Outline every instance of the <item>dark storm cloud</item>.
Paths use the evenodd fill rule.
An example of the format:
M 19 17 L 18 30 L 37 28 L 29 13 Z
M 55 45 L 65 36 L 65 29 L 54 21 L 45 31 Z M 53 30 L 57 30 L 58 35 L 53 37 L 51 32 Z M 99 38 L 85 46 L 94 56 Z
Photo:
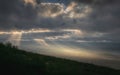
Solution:
M 107 5 L 103 7 L 102 6 L 100 7 L 94 7 L 93 13 L 90 15 L 89 20 L 90 18 L 93 23 L 94 24 L 89 26 L 91 26 L 90 29 L 94 31 L 107 32 L 111 33 L 115 31 L 115 33 L 117 29 L 118 31 L 120 28 L 120 21 L 119 23 L 120 15 L 120 9 L 119 11 L 120 7 L 119 3 L 114 3 L 116 4 Z
M 11 0 L 13 1 L 5 0 L 1 0 L 0 3 L 0 28 L 3 29 L 10 29 L 16 27 L 14 28 L 23 29 L 32 28 L 36 27 L 36 28 L 40 27 L 51 28 L 79 28 L 86 31 L 97 32 L 106 32 L 111 33 L 116 30 L 120 31 L 119 30 L 119 26 L 120 22 L 119 21 L 120 17 L 120 13 L 119 8 L 120 10 L 119 0 L 37 0 L 35 1 L 39 4 L 34 7 L 30 3 L 26 5 L 24 4 L 23 0 Z M 60 6 L 58 5 L 48 5 L 44 6 L 39 3 L 46 2 L 53 2 L 53 3 L 57 2 L 67 4 L 69 4 L 74 1 L 81 4 L 82 3 L 85 5 L 83 6 L 89 5 L 91 9 L 92 7 L 92 12 L 88 17 L 84 18 L 80 18 L 75 19 L 69 18 L 63 18 L 61 17 L 65 15 L 58 14 L 61 10 Z M 41 15 L 46 13 L 47 11 L 51 12 L 46 16 L 52 15 L 50 16 L 57 14 L 58 16 L 54 18 L 49 17 L 45 18 L 42 16 Z M 80 13 L 83 11 L 81 10 L 78 12 L 78 10 L 74 9 L 74 12 Z M 38 17 L 38 13 L 43 13 L 39 16 Z
M 36 11 L 37 10 L 33 9 L 32 5 L 29 4 L 28 6 L 25 6 L 23 2 L 23 0 L 10 0 L 12 1 L 8 0 L 1 0 L 0 3 L 0 26 L 1 24 L 0 28 L 3 29 L 1 28 L 6 29 L 8 29 L 14 27 L 15 24 L 26 24 L 30 22 L 31 24 L 31 20 L 34 20 L 36 16 Z

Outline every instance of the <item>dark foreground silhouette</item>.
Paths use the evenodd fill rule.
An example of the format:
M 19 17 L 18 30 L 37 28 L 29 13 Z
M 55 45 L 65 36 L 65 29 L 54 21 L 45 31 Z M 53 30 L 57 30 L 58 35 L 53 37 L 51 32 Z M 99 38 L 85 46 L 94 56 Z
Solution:
M 16 48 L 17 47 L 13 46 L 10 44 L 9 43 L 4 45 L 5 44 L 0 43 L 0 75 L 120 75 L 120 70 L 117 70 L 109 68 L 93 65 L 92 64 L 82 63 L 74 61 L 63 59 L 52 57 L 47 56 L 43 55 L 35 54 L 30 52 L 26 52 Z

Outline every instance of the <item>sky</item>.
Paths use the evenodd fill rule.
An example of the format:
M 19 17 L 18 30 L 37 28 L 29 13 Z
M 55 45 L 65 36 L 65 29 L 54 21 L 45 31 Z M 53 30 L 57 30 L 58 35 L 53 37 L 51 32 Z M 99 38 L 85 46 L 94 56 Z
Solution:
M 120 69 L 120 34 L 119 36 L 120 28 L 120 0 L 10 0 L 0 0 L 0 42 L 10 42 L 14 45 L 15 45 L 24 50 L 42 54 L 58 57 L 74 60 L 82 62 L 94 63 L 94 64 L 106 66 L 114 68 Z

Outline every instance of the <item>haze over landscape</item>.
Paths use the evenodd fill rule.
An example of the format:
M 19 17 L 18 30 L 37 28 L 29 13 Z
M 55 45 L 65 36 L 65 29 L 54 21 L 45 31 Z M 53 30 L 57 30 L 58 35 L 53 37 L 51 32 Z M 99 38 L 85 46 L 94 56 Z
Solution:
M 47 55 L 58 57 L 65 58 L 82 62 L 92 63 L 104 66 L 112 67 L 113 68 L 120 69 L 120 34 L 119 36 L 120 28 L 120 4 L 119 6 L 120 0 L 10 0 L 1 0 L 0 3 L 0 42 L 10 42 L 14 45 L 21 49 L 36 53 Z

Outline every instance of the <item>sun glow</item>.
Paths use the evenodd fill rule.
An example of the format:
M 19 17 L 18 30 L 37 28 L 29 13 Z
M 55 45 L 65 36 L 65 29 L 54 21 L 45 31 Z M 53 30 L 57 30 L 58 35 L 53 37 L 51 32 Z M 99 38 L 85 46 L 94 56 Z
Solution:
M 58 43 L 52 41 L 52 43 L 48 42 L 50 43 L 46 42 L 46 40 L 44 39 L 34 39 L 34 40 L 38 45 L 40 48 L 41 50 L 41 47 L 44 51 L 42 52 L 48 55 L 56 56 L 65 57 L 70 58 L 68 57 L 83 59 L 83 58 L 86 59 L 98 59 L 102 58 L 98 53 L 93 51 L 89 51 L 85 49 L 81 48 L 68 46 L 66 45 L 62 45 Z
M 36 0 L 24 0 L 25 5 L 30 4 L 32 4 L 34 7 L 36 4 Z
M 63 46 L 59 45 L 58 47 L 58 45 L 53 47 L 55 48 L 50 50 L 53 50 L 57 52 L 58 50 L 58 54 L 59 52 L 62 56 L 66 56 L 70 57 L 68 56 L 72 57 L 85 58 L 90 59 L 99 58 L 101 56 L 97 55 L 98 54 L 94 52 L 90 52 L 84 49 L 78 48 L 80 49 L 76 48 L 73 48 L 65 46 Z
M 67 13 L 73 10 L 76 5 L 77 7 L 77 3 L 73 2 L 71 2 L 71 4 L 67 6 L 67 7 L 64 12 L 65 13 Z

